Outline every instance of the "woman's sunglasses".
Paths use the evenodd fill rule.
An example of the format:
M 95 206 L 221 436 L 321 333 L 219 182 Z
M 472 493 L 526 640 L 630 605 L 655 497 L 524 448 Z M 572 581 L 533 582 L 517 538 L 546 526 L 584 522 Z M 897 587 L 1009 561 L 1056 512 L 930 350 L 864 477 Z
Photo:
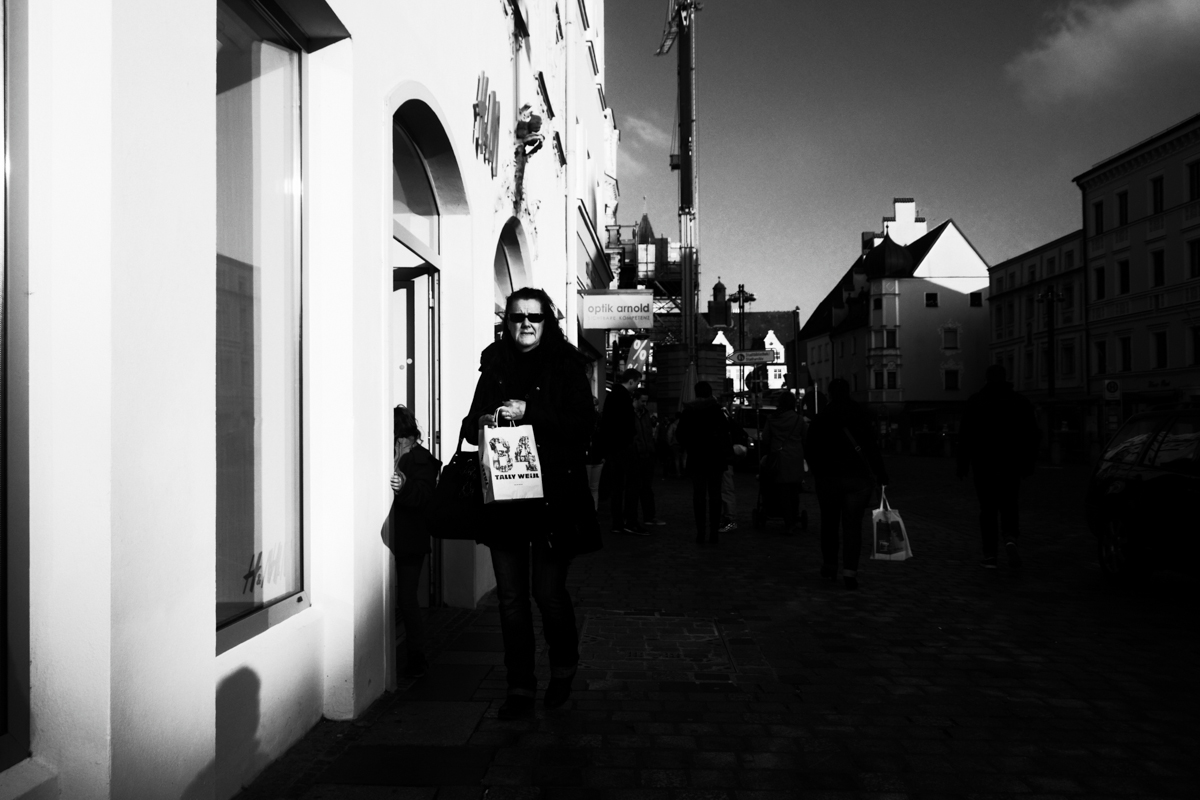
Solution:
M 544 321 L 547 316 L 543 313 L 508 313 L 507 318 L 510 323 L 521 324 L 527 319 L 532 323 L 540 323 Z

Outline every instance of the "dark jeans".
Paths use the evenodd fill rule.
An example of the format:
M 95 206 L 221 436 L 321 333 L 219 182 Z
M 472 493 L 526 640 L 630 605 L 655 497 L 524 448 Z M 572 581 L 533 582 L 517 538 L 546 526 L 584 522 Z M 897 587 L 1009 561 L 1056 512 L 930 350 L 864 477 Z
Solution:
M 611 456 L 604 462 L 602 479 L 606 485 L 609 493 L 611 525 L 613 530 L 619 530 L 627 524 L 632 525 L 636 523 L 636 519 L 624 520 L 624 513 L 627 504 L 625 500 L 627 489 L 629 467 L 625 456 Z
M 827 568 L 836 569 L 840 534 L 843 571 L 856 574 L 861 551 L 865 512 L 874 487 L 856 491 L 848 491 L 818 487 L 817 494 L 821 517 L 821 546 L 823 563 Z
M 573 674 L 579 661 L 578 634 L 572 602 L 566 587 L 566 581 L 570 560 L 556 557 L 544 543 L 510 549 L 489 548 L 496 578 L 509 695 L 534 696 L 536 692 L 535 657 L 536 647 L 530 593 L 532 576 L 532 595 L 541 613 L 552 677 L 567 677 Z
M 703 539 L 707 530 L 714 541 L 717 537 L 717 532 L 721 519 L 721 489 L 724 470 L 720 469 L 696 469 L 691 476 L 693 491 L 693 509 L 698 540 Z M 706 509 L 707 511 L 707 528 L 706 525 Z
M 423 656 L 425 648 L 425 630 L 418 598 L 419 581 L 427 554 L 403 554 L 396 557 L 398 577 L 398 604 L 405 631 L 405 648 L 408 656 Z
M 626 472 L 626 481 L 624 501 L 624 522 L 631 526 L 638 523 L 637 507 L 640 500 L 642 515 L 642 522 L 656 518 L 655 499 L 652 486 L 654 466 L 654 456 L 643 457 L 639 456 L 631 460 Z
M 1018 500 L 1020 477 L 1010 474 L 981 474 L 976 470 L 972 470 L 980 507 L 980 523 L 984 556 L 988 558 L 996 557 L 998 549 L 998 536 L 1002 531 L 1006 542 L 1019 540 Z

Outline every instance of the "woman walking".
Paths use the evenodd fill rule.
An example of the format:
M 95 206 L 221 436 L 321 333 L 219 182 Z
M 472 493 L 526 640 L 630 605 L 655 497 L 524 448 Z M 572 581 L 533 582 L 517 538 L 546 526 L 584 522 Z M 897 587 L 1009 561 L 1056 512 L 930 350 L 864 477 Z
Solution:
M 470 411 L 462 423 L 462 436 L 478 446 L 482 427 L 511 422 L 532 425 L 542 469 L 544 499 L 488 504 L 484 509 L 487 523 L 475 540 L 489 547 L 496 578 L 508 685 L 507 697 L 499 711 L 500 719 L 516 719 L 532 715 L 537 686 L 531 593 L 541 612 L 552 674 L 542 701 L 549 710 L 567 702 L 579 660 L 577 626 L 565 579 L 574 556 L 600 549 L 601 540 L 585 466 L 589 440 L 597 419 L 586 371 L 587 359 L 563 337 L 550 296 L 540 289 L 521 288 L 507 298 L 502 338 L 482 351 L 479 377 Z
M 398 577 L 398 602 L 404 626 L 407 661 L 402 676 L 412 679 L 423 677 L 428 669 L 425 651 L 425 633 L 418 598 L 419 579 L 430 549 L 430 534 L 426 514 L 437 480 L 441 465 L 420 443 L 422 437 L 415 416 L 403 404 L 394 408 L 394 471 L 390 481 L 394 494 L 391 548 L 396 558 Z
M 773 493 L 783 512 L 785 535 L 794 535 L 804 524 L 806 517 L 802 518 L 799 511 L 799 497 L 802 490 L 804 475 L 804 456 L 803 439 L 807 432 L 807 426 L 797 410 L 795 396 L 789 390 L 779 397 L 776 410 L 767 420 L 763 434 L 762 445 L 764 455 L 760 474 L 764 490 Z

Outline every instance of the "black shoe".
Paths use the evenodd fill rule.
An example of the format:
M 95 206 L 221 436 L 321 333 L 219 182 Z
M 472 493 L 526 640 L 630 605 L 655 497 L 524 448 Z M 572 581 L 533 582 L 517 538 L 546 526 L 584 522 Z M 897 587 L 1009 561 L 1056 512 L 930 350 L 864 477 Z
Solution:
M 980 565 L 983 568 L 992 570 L 997 569 L 997 559 L 994 555 L 981 560 Z
M 498 711 L 498 720 L 512 720 L 525 719 L 533 716 L 535 698 L 523 695 L 508 695 Z
M 420 654 L 410 654 L 408 658 L 402 674 L 405 679 L 416 679 L 427 675 L 428 663 L 425 657 Z
M 635 525 L 625 528 L 625 533 L 641 536 L 649 536 L 650 534 L 649 530 L 641 525 Z
M 1016 570 L 1020 570 L 1022 563 L 1021 558 L 1018 551 L 1017 544 L 1014 540 L 1006 543 L 1006 551 L 1008 563 L 1011 569 Z
M 545 709 L 555 709 L 561 707 L 568 699 L 571 693 L 575 672 L 571 676 L 563 678 L 556 678 L 552 677 L 544 694 L 543 702 Z
M 856 577 L 844 576 L 843 581 L 844 581 L 844 585 L 847 590 L 858 590 L 858 582 Z
M 665 521 L 657 519 L 653 519 L 651 520 L 647 520 L 645 524 L 652 526 L 664 526 L 667 524 Z
M 836 576 L 836 567 L 827 565 L 822 565 L 820 572 L 821 577 L 826 580 L 833 580 Z

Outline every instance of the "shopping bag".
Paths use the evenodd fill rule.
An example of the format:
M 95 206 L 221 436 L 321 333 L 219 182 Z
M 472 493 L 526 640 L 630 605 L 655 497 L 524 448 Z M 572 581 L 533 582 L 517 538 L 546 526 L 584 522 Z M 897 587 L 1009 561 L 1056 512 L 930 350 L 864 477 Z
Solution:
M 484 504 L 543 498 L 542 473 L 533 427 L 529 425 L 485 426 L 480 443 L 481 478 Z
M 902 561 L 912 557 L 911 544 L 899 512 L 891 508 L 887 501 L 885 487 L 881 489 L 880 507 L 872 512 L 873 545 L 871 559 Z
M 483 504 L 478 453 L 463 451 L 461 436 L 455 452 L 448 464 L 442 469 L 427 511 L 427 521 L 432 536 L 441 539 L 474 539 L 483 527 Z

